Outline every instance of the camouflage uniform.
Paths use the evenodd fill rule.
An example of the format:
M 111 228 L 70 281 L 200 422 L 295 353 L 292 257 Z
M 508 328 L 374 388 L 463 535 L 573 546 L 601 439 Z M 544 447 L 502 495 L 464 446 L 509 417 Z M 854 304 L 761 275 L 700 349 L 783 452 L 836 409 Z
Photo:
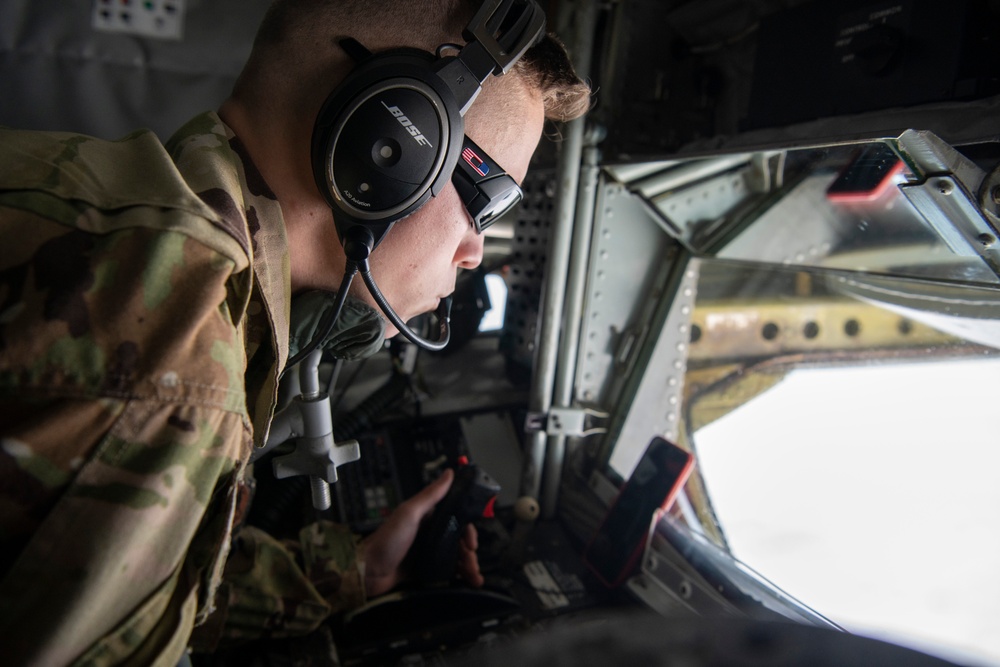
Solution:
M 137 132 L 113 143 L 70 134 L 0 130 L 0 626 L 4 664 L 176 664 L 187 645 L 192 626 L 210 616 L 229 547 L 247 456 L 254 441 L 262 442 L 274 408 L 278 374 L 288 355 L 289 260 L 280 207 L 237 139 L 214 113 L 192 120 L 163 147 L 151 132 Z M 320 578 L 329 596 L 363 603 L 362 580 L 350 536 L 329 528 L 337 543 L 324 545 Z M 297 595 L 311 604 L 306 625 L 318 622 L 330 607 L 300 572 L 280 579 L 265 596 L 263 626 L 282 625 L 282 596 Z M 302 563 L 276 542 L 267 548 L 266 562 L 285 561 L 290 572 Z M 246 573 L 246 548 L 271 539 L 249 534 L 230 570 Z M 222 596 L 231 617 L 247 594 Z

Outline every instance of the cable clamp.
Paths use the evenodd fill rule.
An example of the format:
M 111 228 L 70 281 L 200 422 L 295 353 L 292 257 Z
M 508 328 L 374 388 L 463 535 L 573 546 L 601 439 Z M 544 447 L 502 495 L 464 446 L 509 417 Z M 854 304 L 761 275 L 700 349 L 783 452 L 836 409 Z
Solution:
M 608 413 L 586 408 L 560 408 L 552 407 L 547 413 L 535 412 L 528 414 L 525 425 L 525 431 L 529 433 L 543 431 L 550 436 L 583 437 L 606 432 L 608 428 L 594 425 L 594 420 L 603 420 L 609 417 Z

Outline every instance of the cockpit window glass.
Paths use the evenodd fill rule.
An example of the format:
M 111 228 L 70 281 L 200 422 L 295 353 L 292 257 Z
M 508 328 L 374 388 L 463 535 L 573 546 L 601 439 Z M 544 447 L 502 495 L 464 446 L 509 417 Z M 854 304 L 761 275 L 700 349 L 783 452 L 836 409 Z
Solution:
M 1000 450 L 992 417 L 1000 368 L 1000 291 L 959 285 L 706 260 L 702 265 L 685 383 L 684 432 L 697 456 L 700 477 L 719 536 L 732 553 L 807 605 L 850 630 L 888 638 L 966 662 L 977 659 L 1000 663 L 1000 576 L 996 554 L 1000 552 Z
M 898 139 L 727 155 L 664 163 L 648 168 L 654 173 L 632 180 L 628 186 L 656 212 L 665 229 L 697 254 L 726 259 L 994 285 L 999 283 L 996 234 L 988 227 L 977 209 L 975 185 L 982 174 L 961 180 L 961 168 L 954 174 L 935 174 L 939 166 L 918 163 L 913 154 L 933 153 L 936 145 L 929 137 L 907 134 Z
M 495 332 L 503 329 L 505 319 L 508 287 L 501 273 L 491 273 L 484 276 L 487 291 L 490 301 L 490 309 L 485 312 L 479 326 L 479 332 Z
M 997 275 L 981 257 L 980 248 L 952 230 L 945 232 L 943 223 L 934 216 L 940 209 L 920 210 L 930 188 L 918 178 L 888 144 L 877 142 L 860 146 L 839 146 L 786 153 L 785 182 L 775 192 L 773 200 L 750 218 L 716 254 L 721 258 L 767 261 L 781 264 L 819 267 L 923 278 L 998 283 Z

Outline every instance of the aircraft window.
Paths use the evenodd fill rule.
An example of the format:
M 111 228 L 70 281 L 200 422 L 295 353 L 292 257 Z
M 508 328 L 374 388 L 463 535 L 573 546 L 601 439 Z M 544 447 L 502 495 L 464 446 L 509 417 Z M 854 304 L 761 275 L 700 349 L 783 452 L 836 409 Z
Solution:
M 1000 291 L 982 288 L 842 273 L 748 265 L 715 260 L 702 262 L 685 386 L 683 435 L 696 454 L 703 493 L 691 497 L 733 555 L 821 614 L 855 632 L 885 637 L 961 661 L 1000 661 L 1000 635 L 994 630 L 1000 614 L 1000 574 L 995 565 L 1000 546 L 1000 488 L 995 479 L 1000 459 L 992 413 L 1000 367 Z
M 503 329 L 507 299 L 507 284 L 499 273 L 490 273 L 485 276 L 486 289 L 489 296 L 491 306 L 489 310 L 485 312 L 479 326 L 479 332 L 490 332 L 499 331 Z
M 909 132 L 897 139 L 731 155 L 663 164 L 661 170 L 629 184 L 630 189 L 644 197 L 661 216 L 663 226 L 696 253 L 720 258 L 913 277 L 994 284 L 999 282 L 992 253 L 997 239 L 973 209 L 974 193 L 964 192 L 961 178 L 977 170 L 934 175 L 941 164 L 924 158 L 937 151 L 953 160 L 956 153 L 931 135 Z

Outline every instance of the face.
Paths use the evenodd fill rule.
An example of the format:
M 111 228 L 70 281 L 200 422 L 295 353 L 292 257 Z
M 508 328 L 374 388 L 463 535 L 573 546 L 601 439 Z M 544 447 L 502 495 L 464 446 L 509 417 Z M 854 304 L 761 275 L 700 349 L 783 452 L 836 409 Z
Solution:
M 441 192 L 411 216 L 397 222 L 371 256 L 370 265 L 373 277 L 388 302 L 404 321 L 422 313 L 435 310 L 440 300 L 454 291 L 458 268 L 473 269 L 482 262 L 484 238 L 477 233 L 451 181 Z M 485 88 L 470 109 L 465 120 L 465 133 L 518 182 L 522 182 L 543 128 L 544 112 L 540 99 L 534 96 L 503 94 L 504 86 L 495 85 Z M 371 305 L 375 303 L 362 284 L 351 290 Z M 386 336 L 395 335 L 398 331 L 389 323 Z

